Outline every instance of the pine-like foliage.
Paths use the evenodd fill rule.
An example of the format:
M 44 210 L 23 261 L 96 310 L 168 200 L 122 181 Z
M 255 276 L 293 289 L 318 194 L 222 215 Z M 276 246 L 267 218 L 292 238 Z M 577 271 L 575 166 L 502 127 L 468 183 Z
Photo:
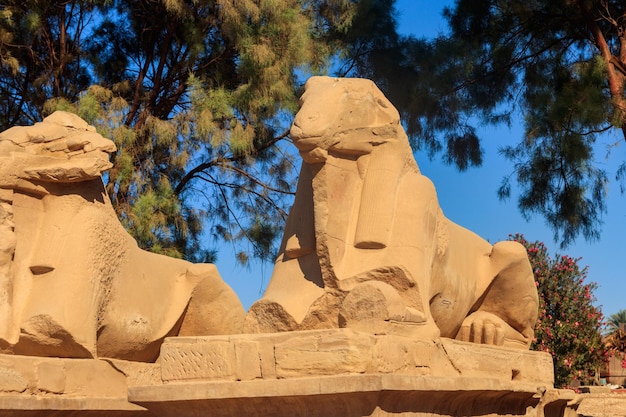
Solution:
M 472 54 L 462 56 L 467 66 L 463 91 L 470 103 L 485 104 L 485 97 L 489 100 L 488 114 L 502 105 L 509 107 L 511 114 L 524 117 L 525 135 L 516 145 L 502 148 L 502 154 L 514 163 L 513 175 L 505 179 L 499 193 L 504 199 L 511 194 L 510 178 L 515 178 L 522 191 L 517 204 L 524 215 L 540 214 L 546 219 L 562 246 L 569 244 L 580 234 L 591 240 L 598 238 L 605 206 L 608 177 L 595 155 L 596 145 L 600 133 L 616 128 L 626 136 L 624 84 L 626 57 L 622 51 L 626 46 L 624 35 L 626 7 L 622 1 L 555 1 L 483 0 L 458 2 L 454 9 L 446 12 L 452 31 L 451 40 L 464 46 Z
M 81 91 L 89 86 L 90 80 L 87 64 L 81 47 L 86 40 L 86 28 L 90 23 L 97 6 L 105 1 L 85 0 L 70 2 L 5 0 L 0 8 L 0 129 L 19 124 L 28 125 L 41 120 L 41 112 L 44 104 L 50 97 L 64 97 L 70 101 L 76 100 Z
M 557 0 L 459 0 L 443 12 L 449 24 L 449 34 L 432 40 L 398 36 L 395 32 L 394 15 L 387 13 L 370 26 L 375 37 L 361 36 L 358 49 L 350 49 L 352 61 L 348 73 L 367 76 L 375 80 L 401 112 L 415 147 L 434 155 L 441 152 L 445 161 L 454 164 L 461 170 L 482 164 L 482 146 L 498 146 L 503 144 L 482 144 L 476 127 L 521 120 L 526 131 L 515 145 L 501 148 L 503 155 L 512 161 L 513 172 L 503 182 L 498 194 L 503 198 L 510 197 L 513 182 L 520 187 L 519 207 L 524 216 L 541 215 L 546 219 L 563 247 L 580 235 L 591 240 L 599 237 L 609 179 L 597 154 L 603 159 L 606 151 L 596 145 L 604 132 L 612 132 L 626 139 L 626 2 L 613 0 L 581 1 Z M 622 183 L 626 178 L 626 161 L 615 174 Z M 393 3 L 381 0 L 373 3 Z
M 597 284 L 586 282 L 588 269 L 579 267 L 580 259 L 574 259 L 567 255 L 556 255 L 551 258 L 543 242 L 529 242 L 520 234 L 510 237 L 526 247 L 534 273 L 539 296 L 538 320 L 535 329 L 535 336 L 531 349 L 550 353 L 553 357 L 556 387 L 568 387 L 576 380 L 583 384 L 592 384 L 609 357 L 609 353 L 605 348 L 602 337 L 603 316 L 600 309 L 594 305 L 593 291 L 597 288 Z
M 111 158 L 114 165 L 106 177 L 107 189 L 119 218 L 141 246 L 152 251 L 195 260 L 212 260 L 211 238 L 249 243 L 238 246 L 238 258 L 244 262 L 251 256 L 266 259 L 273 257 L 275 237 L 281 229 L 292 192 L 294 152 L 286 142 L 291 118 L 297 106 L 299 75 L 323 70 L 340 46 L 339 38 L 353 18 L 354 2 L 346 0 L 305 1 L 301 0 L 111 0 L 52 1 L 30 0 L 4 2 L 0 17 L 0 130 L 18 124 L 30 124 L 57 109 L 74 111 L 115 142 L 119 151 Z

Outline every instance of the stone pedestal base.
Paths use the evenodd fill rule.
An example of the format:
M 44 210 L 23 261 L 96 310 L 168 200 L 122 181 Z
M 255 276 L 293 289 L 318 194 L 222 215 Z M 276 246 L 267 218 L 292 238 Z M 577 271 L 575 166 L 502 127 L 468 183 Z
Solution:
M 11 355 L 0 355 L 0 415 L 4 417 L 131 417 L 148 417 L 153 416 L 145 408 L 128 402 L 127 393 L 128 387 L 138 384 L 144 386 L 161 382 L 159 365 L 102 359 L 74 359 L 46 358 Z
M 347 329 L 337 329 L 284 333 L 193 338 L 173 338 L 166 340 L 161 351 L 162 385 L 138 386 L 129 389 L 129 400 L 160 416 L 184 417 L 199 416 L 301 416 L 313 417 L 332 416 L 352 417 L 373 416 L 473 416 L 526 415 L 541 416 L 552 407 L 551 416 L 562 415 L 562 411 L 573 396 L 571 391 L 553 391 L 552 361 L 549 354 L 463 343 L 447 339 L 415 340 L 399 336 L 366 334 Z M 546 404 L 546 391 L 552 394 Z
M 497 389 L 498 384 L 493 381 L 484 381 L 483 389 L 475 388 L 482 382 L 474 379 L 387 375 L 350 375 L 345 376 L 300 378 L 291 380 L 225 382 L 200 382 L 176 383 L 148 389 L 139 387 L 130 390 L 130 398 L 156 415 L 165 417 L 226 416 L 253 416 L 326 417 L 331 416 L 352 417 L 375 416 L 512 416 L 562 416 L 569 401 L 573 399 L 573 392 L 554 390 L 558 395 L 545 402 L 541 392 L 515 391 Z M 553 411 L 543 413 L 544 409 Z
M 574 417 L 581 400 L 571 390 L 553 390 L 552 357 L 544 353 L 476 345 L 447 339 L 418 340 L 392 335 L 373 335 L 344 329 L 269 334 L 171 338 L 162 345 L 160 360 L 156 365 L 104 359 L 95 360 L 46 358 L 0 355 L 0 416 L 150 417 L 289 416 L 325 417 L 404 416 L 493 416 Z

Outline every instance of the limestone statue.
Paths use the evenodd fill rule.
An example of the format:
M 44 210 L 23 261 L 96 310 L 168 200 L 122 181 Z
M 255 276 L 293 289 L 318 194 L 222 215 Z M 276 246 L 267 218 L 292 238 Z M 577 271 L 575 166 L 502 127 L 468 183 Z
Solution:
M 395 108 L 370 80 L 312 77 L 306 84 L 299 111 L 291 129 L 291 136 L 303 159 L 295 200 L 288 218 L 280 250 L 269 285 L 263 297 L 250 308 L 244 327 L 246 332 L 265 332 L 345 327 L 376 333 L 391 333 L 428 338 L 439 336 L 486 344 L 529 348 L 537 313 L 538 299 L 532 271 L 525 249 L 516 242 L 500 242 L 493 245 L 444 217 L 432 182 L 420 173 Z
M 191 263 L 140 250 L 134 240 L 121 226 L 104 189 L 101 174 L 111 167 L 108 154 L 117 150 L 112 141 L 104 138 L 78 116 L 64 112 L 56 112 L 32 127 L 15 127 L 0 133 L 0 353 L 84 358 L 109 357 L 140 361 L 154 361 L 158 356 L 161 342 L 166 336 L 240 333 L 245 313 L 236 295 L 222 280 L 214 265 Z

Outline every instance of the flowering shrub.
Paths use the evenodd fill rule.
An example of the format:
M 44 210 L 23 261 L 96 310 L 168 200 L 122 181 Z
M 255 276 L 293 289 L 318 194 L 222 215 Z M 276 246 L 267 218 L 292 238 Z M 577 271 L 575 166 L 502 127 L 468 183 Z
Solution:
M 527 242 L 521 234 L 509 237 L 519 242 L 526 247 L 534 273 L 539 296 L 539 309 L 532 349 L 549 353 L 553 356 L 556 387 L 565 387 L 571 385 L 572 381 L 577 380 L 582 384 L 592 384 L 596 373 L 608 359 L 609 354 L 604 347 L 601 333 L 603 318 L 600 308 L 594 306 L 593 292 L 598 286 L 594 283 L 584 283 L 587 276 L 587 266 L 581 269 L 578 263 L 581 259 L 575 259 L 565 255 L 555 255 L 554 260 L 549 256 L 547 249 L 542 242 Z

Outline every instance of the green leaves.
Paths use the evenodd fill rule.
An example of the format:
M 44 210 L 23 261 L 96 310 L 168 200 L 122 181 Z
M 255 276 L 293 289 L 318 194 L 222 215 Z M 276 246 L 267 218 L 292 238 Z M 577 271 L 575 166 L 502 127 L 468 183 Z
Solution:
M 518 206 L 524 215 L 540 214 L 545 218 L 563 247 L 570 243 L 580 234 L 591 240 L 598 238 L 604 212 L 608 178 L 595 159 L 595 143 L 600 135 L 609 128 L 608 122 L 613 112 L 613 100 L 607 93 L 607 63 L 600 53 L 602 45 L 588 41 L 591 28 L 586 25 L 585 14 L 590 11 L 581 9 L 574 3 L 502 1 L 491 3 L 491 7 L 478 12 L 461 2 L 448 15 L 453 31 L 453 39 L 462 42 L 470 48 L 474 45 L 485 53 L 479 64 L 486 63 L 489 70 L 476 80 L 476 85 L 489 85 L 490 79 L 499 78 L 492 93 L 496 95 L 499 88 L 506 88 L 511 94 L 495 101 L 490 105 L 516 105 L 507 98 L 513 96 L 524 97 L 518 104 L 525 117 L 525 137 L 516 145 L 502 148 L 501 153 L 515 164 L 514 176 L 521 189 Z M 511 187 L 508 177 L 499 191 L 500 197 L 509 197 Z M 619 42 L 611 27 L 605 26 L 605 35 Z M 470 99 L 479 105 L 484 100 L 474 94 Z
M 37 11 L 29 11 L 24 15 L 22 23 L 27 31 L 33 34 L 40 29 L 42 23 L 40 15 Z
M 175 257 L 182 258 L 184 254 L 173 242 L 177 237 L 172 230 L 171 219 L 181 218 L 181 206 L 179 201 L 173 193 L 168 181 L 164 177 L 157 185 L 156 189 L 146 188 L 137 198 L 124 219 L 125 226 L 133 232 L 135 238 L 156 253 L 160 253 Z M 183 238 L 186 237 L 185 222 L 181 221 L 177 226 L 176 231 L 181 234 Z
M 509 237 L 521 243 L 526 247 L 533 270 L 539 296 L 538 320 L 535 329 L 535 337 L 531 349 L 548 352 L 552 355 L 555 373 L 555 387 L 569 387 L 575 379 L 581 384 L 591 384 L 595 381 L 596 375 L 608 359 L 608 353 L 603 343 L 601 332 L 603 317 L 601 310 L 593 305 L 595 301 L 593 294 L 598 285 L 594 283 L 586 283 L 588 269 L 579 266 L 580 259 L 575 259 L 565 255 L 550 256 L 546 247 L 542 242 L 529 242 L 520 234 Z
M 603 70 L 604 65 L 601 58 L 594 58 L 589 61 L 576 63 L 567 66 L 563 61 L 546 62 L 527 71 L 526 94 L 527 108 L 525 138 L 518 145 L 501 148 L 501 153 L 515 163 L 515 175 L 521 188 L 519 207 L 522 213 L 528 217 L 534 213 L 542 214 L 555 232 L 555 240 L 561 240 L 561 248 L 572 242 L 580 232 L 588 241 L 598 238 L 605 206 L 606 191 L 609 183 L 606 172 L 596 167 L 597 162 L 594 157 L 594 143 L 605 125 L 609 108 L 606 97 L 602 96 Z M 509 184 L 505 183 L 499 192 L 502 197 L 508 197 Z
M 15 28 L 13 18 L 13 14 L 10 9 L 4 9 L 0 11 L 0 64 L 3 69 L 14 75 L 16 75 L 19 70 L 19 61 L 13 56 L 9 46 L 14 41 L 14 32 Z
M 447 163 L 456 165 L 460 171 L 464 171 L 470 166 L 480 166 L 482 163 L 482 152 L 480 148 L 480 141 L 473 128 L 468 126 L 461 134 L 450 133 L 446 135 L 447 139 L 447 151 L 444 155 L 444 159 Z
M 595 2 L 500 0 L 460 0 L 443 12 L 449 23 L 450 35 L 428 40 L 397 36 L 392 12 L 381 9 L 382 17 L 375 23 L 353 27 L 349 35 L 356 39 L 348 57 L 352 65 L 347 73 L 373 78 L 399 110 L 414 148 L 425 151 L 432 157 L 441 151 L 444 161 L 464 170 L 481 164 L 482 146 L 477 133 L 480 126 L 505 123 L 509 125 L 515 116 L 524 121 L 525 132 L 515 145 L 504 146 L 500 152 L 513 163 L 514 170 L 504 181 L 498 193 L 503 198 L 509 197 L 515 183 L 521 188 L 518 204 L 523 215 L 543 215 L 563 247 L 581 235 L 591 241 L 600 235 L 609 178 L 596 158 L 599 140 L 606 138 L 604 133 L 616 129 L 626 141 L 625 111 L 626 63 L 623 59 L 626 6 L 621 2 Z M 623 182 L 626 170 L 623 165 L 615 174 Z M 360 3 L 358 6 L 389 3 L 381 0 Z M 354 22 L 368 22 L 357 15 Z
M 330 52 L 325 45 L 312 39 L 312 15 L 304 13 L 301 2 L 293 0 L 271 1 L 257 1 L 247 0 L 239 2 L 219 1 L 219 17 L 222 21 L 223 37 L 232 42 L 238 53 L 237 69 L 242 81 L 234 93 L 235 104 L 238 109 L 245 112 L 248 119 L 253 122 L 272 115 L 282 109 L 294 110 L 297 102 L 294 92 L 294 69 L 325 61 Z

